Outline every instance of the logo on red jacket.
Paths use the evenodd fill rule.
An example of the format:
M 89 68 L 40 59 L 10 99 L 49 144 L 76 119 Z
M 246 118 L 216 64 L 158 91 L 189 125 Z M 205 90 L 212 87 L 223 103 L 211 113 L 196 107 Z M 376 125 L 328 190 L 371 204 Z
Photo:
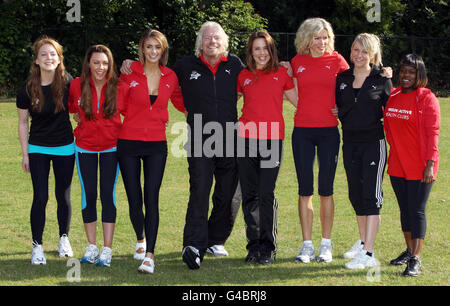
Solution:
M 304 71 L 305 69 L 306 71 L 306 68 L 302 66 L 300 66 L 297 71 L 297 73 L 300 73 Z

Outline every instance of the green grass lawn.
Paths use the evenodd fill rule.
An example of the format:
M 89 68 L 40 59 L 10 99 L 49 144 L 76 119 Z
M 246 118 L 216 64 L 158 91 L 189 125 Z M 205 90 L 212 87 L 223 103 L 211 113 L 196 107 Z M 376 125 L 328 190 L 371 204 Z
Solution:
M 58 230 L 56 215 L 56 203 L 53 192 L 53 174 L 50 175 L 50 188 L 45 231 L 43 238 L 47 261 L 47 266 L 34 266 L 30 265 L 31 251 L 30 207 L 32 200 L 32 188 L 30 176 L 21 170 L 21 154 L 17 131 L 17 111 L 14 103 L 0 103 L 0 285 L 178 285 L 184 286 L 197 285 L 270 285 L 274 286 L 323 285 L 329 286 L 340 285 L 397 285 L 401 286 L 418 285 L 449 285 L 449 208 L 450 199 L 448 190 L 450 175 L 449 155 L 450 143 L 450 98 L 440 98 L 442 119 L 440 142 L 441 163 L 437 181 L 434 186 L 427 207 L 428 230 L 422 254 L 423 274 L 416 278 L 401 277 L 404 267 L 389 266 L 389 261 L 405 249 L 400 226 L 398 205 L 386 174 L 384 184 L 384 201 L 382 211 L 382 221 L 375 245 L 375 254 L 381 265 L 379 270 L 374 270 L 367 276 L 368 270 L 353 271 L 343 268 L 346 261 L 341 255 L 359 238 L 354 212 L 347 198 L 347 187 L 341 153 L 335 181 L 335 216 L 333 232 L 333 261 L 327 264 L 314 262 L 307 264 L 294 263 L 294 259 L 302 242 L 297 207 L 297 182 L 291 148 L 291 135 L 294 111 L 291 105 L 285 104 L 286 134 L 283 163 L 277 184 L 276 195 L 279 201 L 278 238 L 278 250 L 276 263 L 267 267 L 244 263 L 246 241 L 243 218 L 240 210 L 232 235 L 225 246 L 231 255 L 226 258 L 206 257 L 199 270 L 190 271 L 181 260 L 182 237 L 189 190 L 186 158 L 173 157 L 170 147 L 177 136 L 170 133 L 172 125 L 176 122 L 184 122 L 184 116 L 170 105 L 170 124 L 167 130 L 169 145 L 169 154 L 160 196 L 160 224 L 156 249 L 155 274 L 151 275 L 138 274 L 137 269 L 140 263 L 132 259 L 135 242 L 135 235 L 128 216 L 128 205 L 121 178 L 118 183 L 117 194 L 117 222 L 114 240 L 112 265 L 109 269 L 86 265 L 81 266 L 80 282 L 69 282 L 72 266 L 67 266 L 67 259 L 60 259 L 57 254 Z M 81 258 L 87 245 L 81 214 L 80 185 L 75 168 L 71 193 L 72 205 L 72 217 L 70 238 L 75 258 Z M 314 218 L 313 241 L 317 249 L 321 240 L 318 200 L 315 196 L 314 203 L 316 213 Z M 102 231 L 99 223 L 97 244 L 100 248 L 103 244 Z M 98 209 L 100 217 L 101 205 L 98 201 Z

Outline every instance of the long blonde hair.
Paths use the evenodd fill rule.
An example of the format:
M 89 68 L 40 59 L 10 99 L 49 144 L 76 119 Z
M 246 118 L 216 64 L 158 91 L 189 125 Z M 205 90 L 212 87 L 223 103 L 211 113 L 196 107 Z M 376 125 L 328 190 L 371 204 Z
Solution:
M 91 73 L 89 65 L 92 54 L 96 52 L 103 53 L 107 56 L 108 60 L 107 83 L 105 93 L 105 98 L 102 111 L 102 116 L 106 119 L 112 118 L 116 112 L 116 94 L 118 79 L 113 57 L 112 53 L 109 48 L 103 45 L 93 45 L 88 49 L 84 58 L 81 77 L 81 101 L 80 106 L 88 120 L 92 120 L 95 116 L 92 112 L 92 97 L 90 79 Z
M 38 56 L 40 48 L 45 44 L 49 44 L 53 46 L 57 53 L 60 61 L 59 65 L 57 66 L 51 86 L 51 90 L 55 105 L 55 109 L 54 114 L 66 109 L 65 108 L 63 102 L 64 94 L 68 80 L 68 76 L 63 63 L 64 56 L 63 55 L 63 47 L 54 39 L 46 36 L 42 36 L 33 43 L 33 50 L 34 54 L 33 61 L 30 68 L 30 73 L 27 80 L 26 91 L 31 100 L 31 103 L 33 111 L 41 112 L 42 111 L 45 100 L 42 90 L 41 83 L 41 73 L 40 66 L 35 62 Z
M 327 32 L 328 38 L 328 42 L 326 52 L 331 53 L 334 51 L 334 33 L 331 24 L 323 18 L 309 18 L 304 21 L 300 26 L 297 31 L 295 41 L 295 46 L 298 54 L 306 54 L 310 55 L 310 51 L 309 49 L 314 37 L 318 35 L 324 28 Z
M 363 50 L 368 52 L 370 59 L 370 63 L 379 66 L 383 65 L 382 64 L 382 56 L 381 45 L 379 37 L 377 35 L 368 33 L 362 33 L 358 35 L 357 36 L 352 44 L 351 48 L 352 50 L 355 43 L 356 42 L 357 42 L 362 46 Z

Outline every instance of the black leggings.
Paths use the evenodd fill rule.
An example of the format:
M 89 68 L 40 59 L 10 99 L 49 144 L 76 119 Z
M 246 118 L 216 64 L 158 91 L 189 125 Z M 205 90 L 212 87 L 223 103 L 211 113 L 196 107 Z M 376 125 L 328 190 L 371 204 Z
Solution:
M 48 196 L 50 164 L 52 162 L 55 181 L 55 195 L 57 203 L 57 216 L 59 228 L 59 235 L 68 234 L 70 225 L 71 215 L 70 189 L 73 175 L 74 163 L 75 160 L 74 155 L 64 156 L 51 155 L 36 153 L 29 153 L 29 164 L 33 187 L 33 199 L 30 216 L 33 243 L 42 244 L 42 237 L 45 225 L 45 221 L 46 215 L 45 211 L 48 200 Z
M 82 196 L 82 215 L 84 223 L 89 223 L 97 221 L 97 211 L 96 207 L 97 199 L 97 187 L 98 165 L 100 169 L 100 197 L 102 205 L 102 222 L 115 223 L 116 219 L 115 189 L 119 170 L 116 152 L 100 153 L 88 153 L 76 152 L 76 158 L 77 168 L 81 186 Z
M 424 239 L 426 232 L 426 227 L 427 227 L 425 210 L 427 202 L 429 196 L 434 182 L 427 184 L 423 183 L 419 180 L 409 180 L 399 177 L 390 176 L 391 184 L 396 195 L 400 210 L 401 224 L 403 232 L 411 232 L 411 239 Z
M 119 164 L 129 204 L 129 215 L 138 240 L 146 239 L 146 251 L 154 253 L 159 223 L 159 192 L 163 177 L 167 157 L 167 153 L 163 154 L 154 154 L 142 156 L 133 156 L 127 155 L 119 157 Z M 144 178 L 144 197 L 142 197 L 141 180 L 141 159 L 143 164 Z M 143 202 L 145 205 L 145 218 L 143 211 Z
M 318 176 L 318 192 L 320 196 L 332 196 L 334 191 L 333 187 L 338 159 L 340 140 L 340 135 L 337 127 L 306 128 L 304 127 L 294 127 L 292 138 L 292 149 L 299 187 L 298 195 L 303 196 L 311 196 L 314 192 L 314 165 L 315 157 L 317 154 L 319 171 Z

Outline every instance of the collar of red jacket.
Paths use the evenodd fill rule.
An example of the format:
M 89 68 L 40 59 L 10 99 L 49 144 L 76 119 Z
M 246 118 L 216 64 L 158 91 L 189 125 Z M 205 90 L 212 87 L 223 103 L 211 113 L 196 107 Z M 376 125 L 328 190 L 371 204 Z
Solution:
M 219 64 L 223 61 L 228 61 L 227 57 L 224 55 L 220 58 L 217 64 L 213 67 L 203 58 L 202 54 L 200 54 L 200 58 L 203 63 L 211 70 L 214 75 L 215 75 L 218 69 Z
M 419 97 L 423 95 L 427 95 L 427 94 L 431 93 L 431 90 L 427 88 L 423 87 L 419 87 L 415 90 L 417 91 L 417 96 Z M 392 95 L 401 92 L 402 88 L 400 85 L 399 87 L 395 88 L 392 89 L 391 94 Z

